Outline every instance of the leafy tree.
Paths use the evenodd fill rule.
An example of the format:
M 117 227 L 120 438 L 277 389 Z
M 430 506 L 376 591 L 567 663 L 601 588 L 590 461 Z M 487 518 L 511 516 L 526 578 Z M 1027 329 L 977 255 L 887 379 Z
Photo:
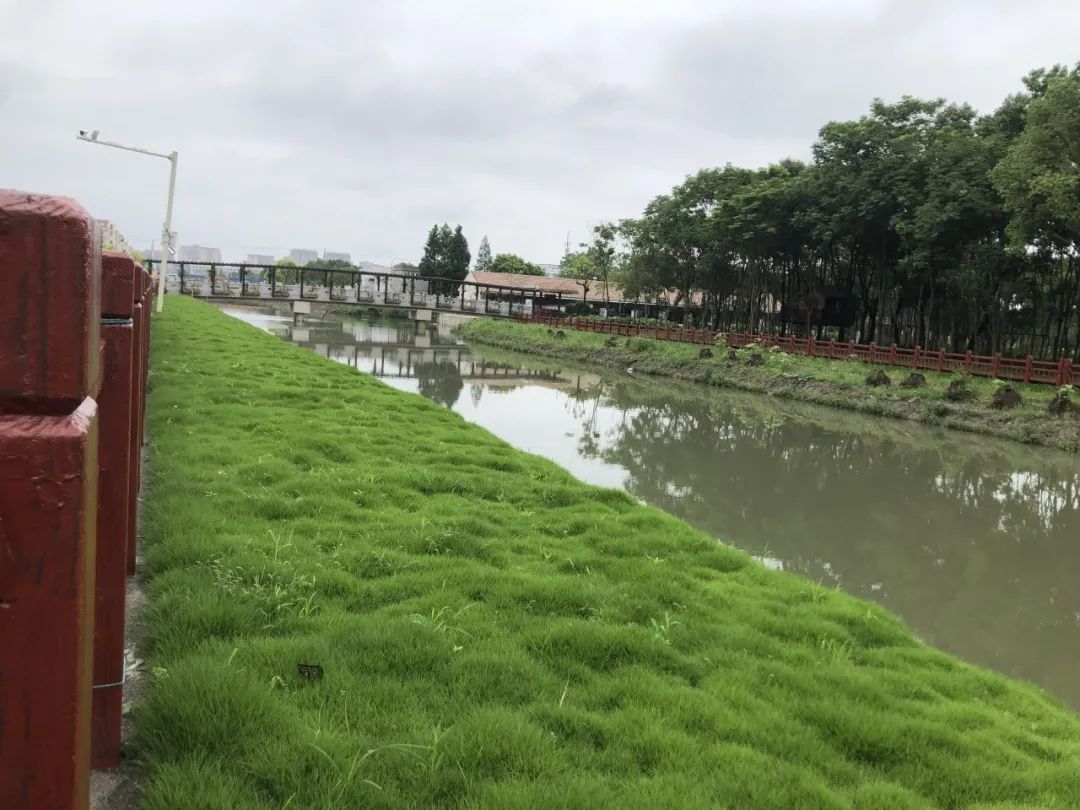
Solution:
M 428 235 L 423 254 L 419 264 L 419 270 L 421 275 L 434 277 L 443 275 L 444 269 L 446 264 L 445 253 L 447 246 L 438 225 L 433 225 Z M 444 225 L 444 229 L 449 232 L 448 226 Z
M 352 270 L 356 270 L 356 266 L 347 261 L 339 259 L 315 259 L 308 262 L 304 265 L 304 269 Z
M 298 282 L 299 278 L 299 270 L 296 262 L 288 258 L 283 258 L 275 261 L 275 282 L 278 284 L 294 284 Z
M 347 261 L 340 259 L 327 259 L 317 258 L 307 262 L 303 267 L 303 271 L 314 270 L 345 270 L 352 271 L 357 269 L 354 265 Z M 305 273 L 304 278 L 306 282 L 310 281 L 316 284 L 326 283 L 332 286 L 342 282 L 345 277 L 336 275 L 331 271 L 330 273 Z
M 1076 357 L 1080 360 L 1080 341 L 1070 338 L 1080 302 L 1080 69 L 1079 65 L 1071 72 L 1058 67 L 1046 74 L 1032 73 L 1027 84 L 1038 94 L 1027 107 L 1024 129 L 992 172 L 993 180 L 1011 217 L 1007 229 L 1011 243 L 1018 252 L 1026 255 L 1029 247 L 1035 250 L 1037 259 L 1047 271 L 1038 284 L 1049 292 L 1052 316 L 1050 349 L 1056 356 L 1066 351 L 1070 342 Z
M 994 183 L 1004 198 L 1006 210 L 1013 215 L 1009 227 L 1009 234 L 1014 243 L 1022 247 L 1031 244 L 1037 247 L 1074 254 L 1080 250 L 1080 72 L 1052 77 L 1046 81 L 1044 93 L 1027 107 L 1025 128 L 993 172 Z
M 439 285 L 439 291 L 446 295 L 454 294 L 459 286 L 458 282 L 464 279 L 468 272 L 470 257 L 467 241 L 459 224 L 453 232 L 446 223 L 440 226 L 434 224 L 429 232 L 423 255 L 419 265 L 419 270 L 421 275 L 447 279 L 446 283 Z
M 582 245 L 589 256 L 605 301 L 610 303 L 610 286 L 611 278 L 615 265 L 617 226 L 611 223 L 605 223 L 595 227 L 593 241 L 587 245 Z
M 474 269 L 477 271 L 489 271 L 492 263 L 492 255 L 488 237 L 484 235 L 480 243 L 478 250 Z
M 566 253 L 561 260 L 559 275 L 564 278 L 572 279 L 582 288 L 582 301 L 586 300 L 589 290 L 595 282 L 597 272 L 594 263 L 594 257 L 583 251 Z
M 541 276 L 545 275 L 544 270 L 538 266 L 525 260 L 516 254 L 508 253 L 503 253 L 495 255 L 488 268 L 488 272 Z
M 471 257 L 467 242 L 462 230 L 462 225 L 457 225 L 449 242 L 447 253 L 447 277 L 458 280 L 463 280 L 468 273 Z

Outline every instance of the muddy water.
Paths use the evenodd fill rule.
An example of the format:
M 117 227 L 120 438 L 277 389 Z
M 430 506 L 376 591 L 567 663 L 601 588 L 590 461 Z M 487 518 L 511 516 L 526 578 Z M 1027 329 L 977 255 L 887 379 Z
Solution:
M 541 358 L 507 355 L 464 344 L 437 328 L 398 320 L 360 320 L 293 327 L 290 321 L 249 310 L 227 309 L 232 314 L 398 387 L 431 398 L 524 450 L 551 458 L 585 481 L 623 489 L 760 558 L 763 562 L 879 602 L 898 614 L 924 639 L 965 659 L 1038 684 L 1080 710 L 1080 459 L 1073 455 L 748 395 L 706 391 L 669 382 L 553 367 Z

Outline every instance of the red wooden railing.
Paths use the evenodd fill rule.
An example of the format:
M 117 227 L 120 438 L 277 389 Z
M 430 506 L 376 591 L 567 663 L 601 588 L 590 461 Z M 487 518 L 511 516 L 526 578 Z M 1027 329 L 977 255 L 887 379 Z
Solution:
M 90 768 L 118 766 L 124 673 L 125 588 L 128 556 L 133 553 L 148 334 L 147 321 L 135 322 L 136 311 L 149 312 L 150 276 L 126 254 L 101 254 L 95 223 L 74 200 L 0 190 L 0 279 L 7 294 L 0 296 L 0 759 L 0 808 L 88 808 Z
M 1013 358 L 995 355 L 977 355 L 970 352 L 957 353 L 934 349 L 912 348 L 798 337 L 729 332 L 724 335 L 728 346 L 741 347 L 752 344 L 765 348 L 776 347 L 787 353 L 841 360 L 848 360 L 920 370 L 958 372 L 1019 382 L 1064 385 L 1080 385 L 1080 363 L 1074 363 L 1067 359 L 1053 360 L 1038 360 L 1031 357 Z M 720 333 L 712 330 L 684 328 L 676 324 L 662 326 L 639 324 L 610 320 L 533 314 L 517 316 L 518 321 L 591 332 L 711 345 Z

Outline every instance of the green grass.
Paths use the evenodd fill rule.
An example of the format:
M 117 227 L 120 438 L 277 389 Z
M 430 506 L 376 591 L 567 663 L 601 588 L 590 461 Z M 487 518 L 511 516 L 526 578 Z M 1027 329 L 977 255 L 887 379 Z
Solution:
M 616 368 L 756 392 L 867 413 L 924 422 L 1024 442 L 1080 451 L 1080 418 L 1049 416 L 1047 407 L 1056 390 L 1052 385 L 1014 384 L 1024 400 L 1016 410 L 999 411 L 989 407 L 998 383 L 988 378 L 968 377 L 972 400 L 958 403 L 946 400 L 944 392 L 956 375 L 924 371 L 927 387 L 911 389 L 898 387 L 909 370 L 882 366 L 894 384 L 873 389 L 864 383 L 868 372 L 877 367 L 858 362 L 832 360 L 788 354 L 777 350 L 741 349 L 735 362 L 728 361 L 726 347 L 713 347 L 713 358 L 699 358 L 700 345 L 586 332 L 565 328 L 560 339 L 547 327 L 494 319 L 475 319 L 460 330 L 465 339 L 507 350 L 537 354 L 550 358 L 597 363 Z M 765 365 L 749 368 L 744 362 L 754 351 L 761 351 Z
M 397 808 L 785 808 L 1077 807 L 1080 803 L 1080 719 L 1037 689 L 976 668 L 922 645 L 896 618 L 877 606 L 764 567 L 658 510 L 640 506 L 623 493 L 586 486 L 545 460 L 522 454 L 447 410 L 288 344 L 178 295 L 155 320 L 149 417 L 150 471 L 144 530 L 149 599 L 146 654 L 154 681 L 137 714 L 136 753 L 146 770 L 142 805 L 150 810 Z M 302 678 L 298 664 L 321 665 L 323 678 Z

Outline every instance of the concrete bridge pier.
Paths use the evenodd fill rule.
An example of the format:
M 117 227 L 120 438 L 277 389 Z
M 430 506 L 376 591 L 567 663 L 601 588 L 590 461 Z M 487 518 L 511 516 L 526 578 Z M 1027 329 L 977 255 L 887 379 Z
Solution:
M 477 316 L 473 314 L 465 314 L 442 311 L 438 313 L 438 324 L 441 332 L 448 332 L 457 327 L 474 320 Z
M 293 301 L 291 307 L 293 318 L 293 323 L 298 324 L 303 323 L 304 315 L 311 315 L 311 303 L 308 301 Z

